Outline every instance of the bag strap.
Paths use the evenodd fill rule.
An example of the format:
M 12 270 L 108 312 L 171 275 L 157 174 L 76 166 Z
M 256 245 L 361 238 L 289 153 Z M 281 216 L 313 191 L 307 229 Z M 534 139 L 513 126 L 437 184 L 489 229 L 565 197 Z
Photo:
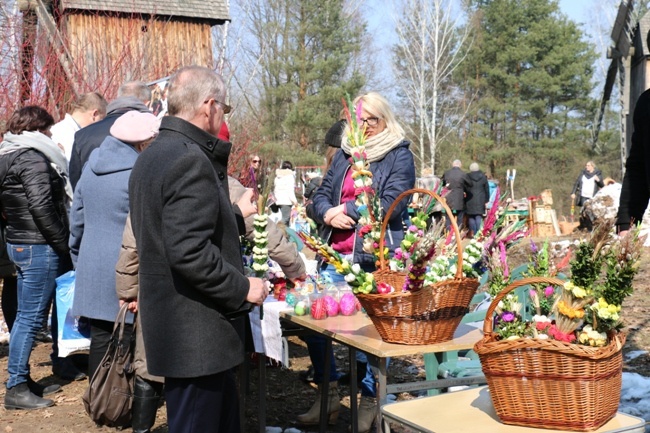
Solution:
M 123 338 L 124 330 L 126 322 L 126 314 L 128 310 L 128 303 L 124 303 L 120 309 L 116 318 L 112 335 L 112 340 L 118 342 L 122 342 Z M 135 330 L 135 319 L 134 321 L 134 332 Z

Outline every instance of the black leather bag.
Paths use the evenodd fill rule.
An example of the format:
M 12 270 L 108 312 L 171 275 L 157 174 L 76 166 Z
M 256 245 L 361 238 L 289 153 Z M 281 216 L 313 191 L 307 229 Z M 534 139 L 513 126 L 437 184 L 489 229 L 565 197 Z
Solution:
M 108 349 L 99 366 L 90 380 L 89 385 L 82 398 L 86 411 L 94 422 L 111 427 L 129 427 L 131 422 L 131 410 L 135 377 L 135 371 L 133 367 L 135 328 L 129 339 L 124 338 L 125 321 L 128 304 L 124 304 L 120 310 L 116 319 L 113 332 Z

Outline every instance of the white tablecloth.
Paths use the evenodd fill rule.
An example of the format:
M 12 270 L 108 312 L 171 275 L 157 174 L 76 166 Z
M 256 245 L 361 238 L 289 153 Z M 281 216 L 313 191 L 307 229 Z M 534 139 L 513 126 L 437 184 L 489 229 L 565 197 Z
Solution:
M 280 362 L 284 365 L 288 365 L 287 352 L 283 346 L 284 342 L 282 338 L 282 333 L 279 316 L 281 311 L 291 311 L 292 309 L 286 302 L 277 300 L 270 295 L 264 303 L 264 316 L 262 321 L 260 317 L 259 307 L 255 307 L 249 314 L 255 349 L 256 353 L 263 353 L 270 358 Z

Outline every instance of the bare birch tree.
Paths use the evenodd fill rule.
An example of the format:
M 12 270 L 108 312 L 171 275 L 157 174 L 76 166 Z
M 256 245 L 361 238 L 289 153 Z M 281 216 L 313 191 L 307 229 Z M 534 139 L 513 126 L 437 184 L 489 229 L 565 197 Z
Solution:
M 417 137 L 417 151 L 416 158 L 421 168 L 430 167 L 435 170 L 437 146 L 443 138 L 454 130 L 454 126 L 461 122 L 469 106 L 458 102 L 453 96 L 452 73 L 464 58 L 462 47 L 471 42 L 469 26 L 463 26 L 463 15 L 453 9 L 458 2 L 451 0 L 394 0 L 400 13 L 395 19 L 397 34 L 399 39 L 394 51 L 394 67 L 398 85 L 402 91 L 408 110 L 413 116 L 410 126 L 413 137 Z

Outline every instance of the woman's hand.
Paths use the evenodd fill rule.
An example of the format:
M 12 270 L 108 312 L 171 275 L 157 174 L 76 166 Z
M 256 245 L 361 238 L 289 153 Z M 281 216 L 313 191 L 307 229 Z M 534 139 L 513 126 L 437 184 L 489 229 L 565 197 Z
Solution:
M 338 229 L 344 229 L 342 230 L 352 229 L 356 224 L 354 220 L 348 216 L 342 213 L 339 213 L 333 217 L 330 223 L 331 226 Z
M 257 213 L 257 208 L 252 202 L 254 194 L 253 190 L 248 187 L 241 197 L 236 203 L 240 210 L 244 218 Z
M 324 216 L 324 220 L 325 224 L 330 225 L 332 225 L 331 221 L 336 215 L 345 213 L 344 212 L 344 204 L 341 204 L 341 205 L 331 208 L 326 212 Z
M 137 313 L 138 309 L 138 303 L 137 299 L 130 299 L 132 300 L 124 299 L 120 299 L 119 302 L 120 308 L 126 303 L 128 303 L 127 309 L 132 313 Z

